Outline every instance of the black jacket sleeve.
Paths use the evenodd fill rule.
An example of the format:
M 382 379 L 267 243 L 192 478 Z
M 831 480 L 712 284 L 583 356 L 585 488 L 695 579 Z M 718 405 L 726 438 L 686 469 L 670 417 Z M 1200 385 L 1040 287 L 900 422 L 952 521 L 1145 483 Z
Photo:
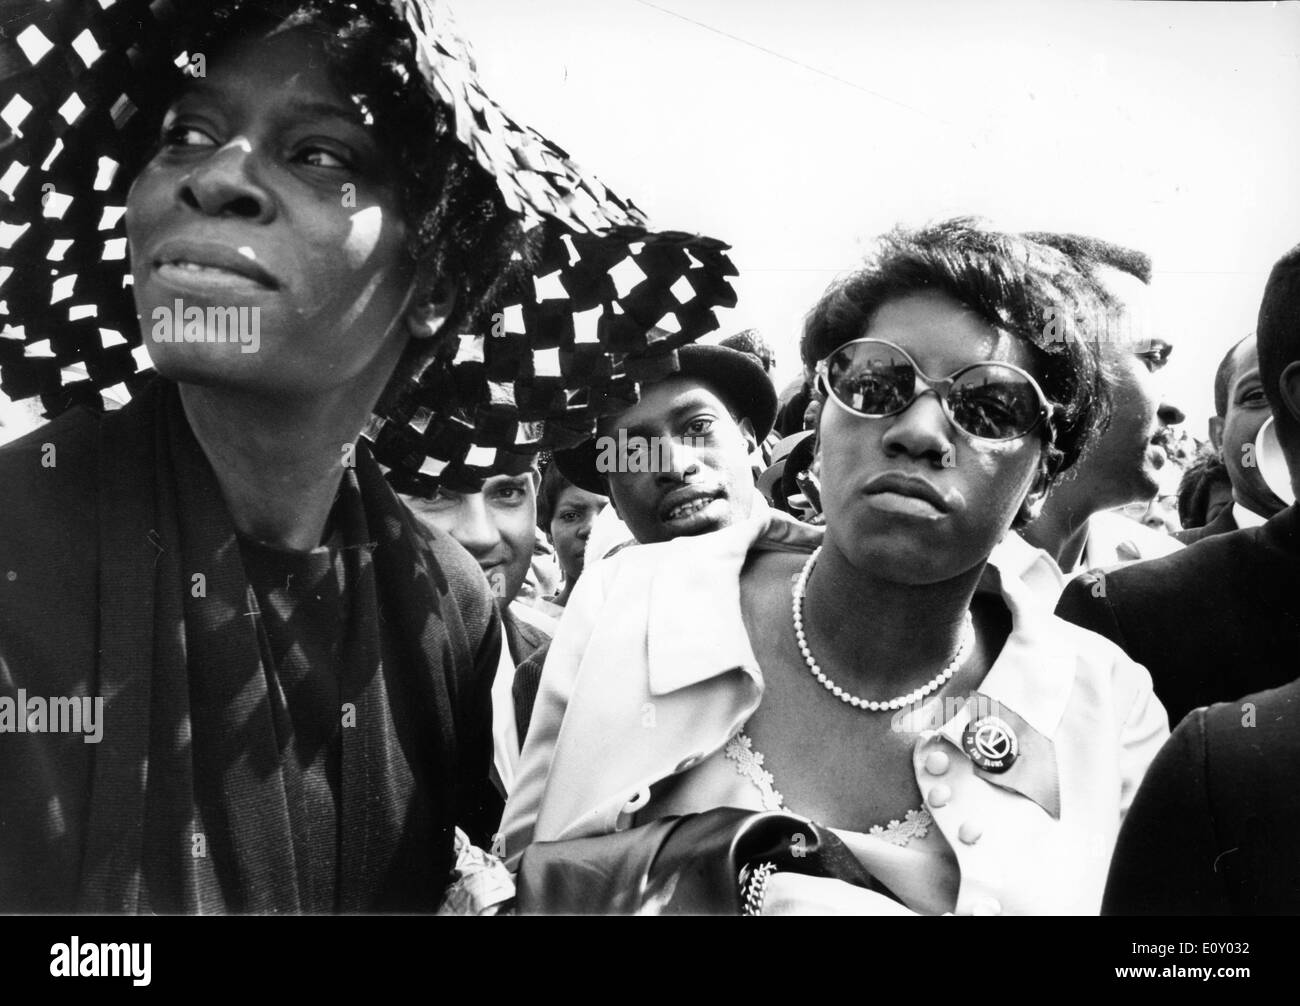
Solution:
M 1120 831 L 1104 896 L 1102 913 L 1112 915 L 1220 915 L 1232 912 L 1224 866 L 1235 850 L 1221 848 L 1208 778 L 1209 759 L 1206 735 L 1206 709 L 1197 709 L 1180 724 L 1151 765 Z
M 1125 649 L 1125 639 L 1107 594 L 1107 586 L 1104 573 L 1089 572 L 1074 578 L 1066 587 L 1057 605 L 1055 613 L 1060 617 L 1081 627 L 1106 637 Z

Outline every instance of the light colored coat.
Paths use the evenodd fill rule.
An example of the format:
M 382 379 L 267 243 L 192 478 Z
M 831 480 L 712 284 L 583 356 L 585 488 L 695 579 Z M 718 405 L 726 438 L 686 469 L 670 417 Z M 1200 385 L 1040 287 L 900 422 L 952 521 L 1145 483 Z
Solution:
M 758 789 L 737 773 L 717 772 L 719 753 L 761 703 L 765 683 L 742 623 L 738 575 L 750 548 L 812 551 L 822 532 L 762 509 L 750 519 L 720 532 L 629 549 L 588 569 L 574 591 L 551 648 L 501 833 L 512 868 L 528 843 L 604 834 L 629 827 L 641 811 L 659 809 L 651 790 L 672 776 L 672 814 L 729 806 L 763 809 Z M 918 785 L 961 871 L 956 912 L 1097 913 L 1118 828 L 1148 765 L 1169 733 L 1166 714 L 1152 692 L 1149 675 L 1106 639 L 1057 619 L 1029 596 L 1023 584 L 991 567 L 981 589 L 1000 590 L 1012 617 L 1012 631 L 979 690 L 1013 727 L 1021 743 L 1021 757 L 1000 777 L 978 770 L 961 747 L 969 710 L 919 732 L 913 760 Z M 979 824 L 975 842 L 958 840 L 963 825 Z M 932 799 L 937 784 L 951 791 L 943 805 Z M 947 763 L 942 774 L 926 770 Z

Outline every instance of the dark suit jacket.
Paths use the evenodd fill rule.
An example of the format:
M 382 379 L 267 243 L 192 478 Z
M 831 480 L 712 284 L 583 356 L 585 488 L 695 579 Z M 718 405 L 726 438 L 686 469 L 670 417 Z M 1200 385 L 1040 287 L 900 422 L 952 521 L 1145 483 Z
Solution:
M 1300 796 L 1295 785 L 1300 763 L 1300 682 L 1240 700 L 1195 711 L 1182 722 L 1152 764 L 1126 818 L 1117 843 L 1103 903 L 1103 914 L 1300 914 Z
M 1188 528 L 1174 533 L 1172 537 L 1186 545 L 1190 545 L 1205 538 L 1238 530 L 1233 513 L 1232 505 L 1228 504 L 1223 507 L 1211 522 L 1201 527 Z
M 1286 684 L 1300 676 L 1300 515 L 1293 505 L 1262 526 L 1210 537 L 1178 553 L 1106 572 L 1079 576 L 1067 586 L 1056 609 L 1059 616 L 1111 639 L 1151 672 L 1155 691 L 1175 724 L 1192 709 Z
M 518 665 L 512 688 L 512 694 L 516 715 L 517 732 L 521 749 L 525 740 L 539 688 L 543 669 L 551 641 L 547 639 L 533 654 Z

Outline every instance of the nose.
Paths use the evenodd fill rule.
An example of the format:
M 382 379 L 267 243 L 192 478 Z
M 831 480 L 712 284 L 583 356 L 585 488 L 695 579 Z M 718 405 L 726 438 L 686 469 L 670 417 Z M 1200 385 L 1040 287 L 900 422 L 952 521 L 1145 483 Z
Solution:
M 578 540 L 585 543 L 589 539 L 594 521 L 594 516 L 587 516 L 583 521 L 579 527 L 576 536 Z
M 942 465 L 945 458 L 951 458 L 953 453 L 952 426 L 935 392 L 926 390 L 901 413 L 884 421 L 889 423 L 882 437 L 882 445 L 889 456 L 905 454 L 911 457 L 930 460 L 937 465 Z
M 699 474 L 701 466 L 695 449 L 679 437 L 660 437 L 656 459 L 659 470 L 656 476 L 656 481 L 661 484 L 687 482 Z
M 274 217 L 275 203 L 270 191 L 259 180 L 255 163 L 256 155 L 250 141 L 243 137 L 237 137 L 205 158 L 181 180 L 178 196 L 184 204 L 208 216 L 232 216 L 266 223 Z
M 1184 412 L 1176 406 L 1166 402 L 1162 401 L 1158 407 L 1157 412 L 1157 416 L 1163 426 L 1171 426 L 1179 424 L 1185 421 L 1186 417 Z
M 482 493 L 474 493 L 464 496 L 458 512 L 456 522 L 452 530 L 452 537 L 476 558 L 480 560 L 488 556 L 501 542 L 501 536 L 497 527 L 491 518 Z

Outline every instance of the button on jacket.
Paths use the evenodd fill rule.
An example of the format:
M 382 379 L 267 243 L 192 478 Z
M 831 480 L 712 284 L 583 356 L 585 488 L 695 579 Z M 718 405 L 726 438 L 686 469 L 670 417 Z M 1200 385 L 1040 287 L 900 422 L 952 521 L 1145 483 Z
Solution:
M 721 771 L 720 754 L 762 701 L 764 681 L 741 618 L 739 574 L 750 548 L 810 552 L 820 541 L 821 531 L 767 510 L 720 532 L 631 549 L 591 567 L 575 589 L 552 645 L 502 829 L 508 862 L 513 868 L 529 843 L 607 834 L 661 815 L 730 806 L 762 810 L 760 790 L 736 771 Z M 1097 913 L 1118 828 L 1143 774 L 1169 732 L 1164 709 L 1152 693 L 1149 675 L 1109 641 L 1053 617 L 1018 580 L 990 566 L 979 589 L 999 592 L 1012 616 L 1012 632 L 979 689 L 977 717 L 990 708 L 1016 733 L 1020 754 L 1001 776 L 977 768 L 962 746 L 971 706 L 919 733 L 912 761 L 919 791 L 957 862 L 960 878 L 954 909 L 959 914 Z

